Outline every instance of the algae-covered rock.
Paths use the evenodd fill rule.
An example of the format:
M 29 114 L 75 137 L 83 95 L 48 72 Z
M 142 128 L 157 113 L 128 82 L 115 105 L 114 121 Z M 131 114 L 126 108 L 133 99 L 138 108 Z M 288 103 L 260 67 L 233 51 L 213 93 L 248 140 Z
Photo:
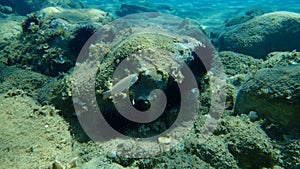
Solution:
M 86 41 L 94 32 L 98 28 L 109 20 L 111 19 L 105 12 L 94 9 L 87 10 L 75 9 L 66 9 L 53 7 L 49 7 L 29 16 L 20 23 L 14 25 L 22 25 L 22 32 L 18 32 L 11 29 L 3 37 L 3 41 L 7 38 L 11 38 L 10 41 L 3 42 L 2 46 L 0 62 L 9 65 L 16 65 L 20 67 L 27 68 L 37 72 L 51 76 L 57 76 L 64 72 L 67 72 L 75 63 L 79 52 Z M 9 26 L 9 28 L 19 28 L 21 27 L 10 25 L 17 22 L 8 22 L 2 25 L 3 29 Z M 10 34 L 15 32 L 20 34 Z
M 259 126 L 259 125 L 251 122 L 246 115 L 241 117 L 227 117 L 223 119 L 220 123 L 220 130 L 225 129 L 224 133 L 221 133 L 226 135 L 226 141 L 227 147 L 229 151 L 234 157 L 236 159 L 237 163 L 240 168 L 258 168 L 267 167 L 271 168 L 276 165 L 279 161 L 279 157 L 278 150 L 276 150 L 272 144 L 271 140 L 266 134 Z
M 223 52 L 219 52 L 219 56 L 222 62 L 224 67 L 225 73 L 231 77 L 232 76 L 239 74 L 248 74 L 252 72 L 257 70 L 262 67 L 261 64 L 261 60 L 255 59 L 253 57 L 246 55 L 229 51 L 221 51 Z
M 278 163 L 279 155 L 274 148 L 270 139 L 265 133 L 259 126 L 259 124 L 253 123 L 245 116 L 240 116 L 236 117 L 232 116 L 225 116 L 220 119 L 219 124 L 213 135 L 205 142 L 199 143 L 198 139 L 193 137 L 189 139 L 187 139 L 186 144 L 187 149 L 191 148 L 190 152 L 191 151 L 203 160 L 211 165 L 216 168 L 259 168 L 266 167 L 270 168 Z
M 269 69 L 261 69 L 255 74 L 249 80 L 244 83 L 239 92 L 237 97 L 234 111 L 239 114 L 243 113 L 247 114 L 252 111 L 257 112 L 258 116 L 262 118 L 268 119 L 275 123 L 280 124 L 285 127 L 292 128 L 299 128 L 300 108 L 300 86 L 299 82 L 300 76 L 300 65 L 294 65 L 290 66 L 280 67 Z
M 10 90 L 22 90 L 27 93 L 34 98 L 37 99 L 39 95 L 39 92 L 51 79 L 48 77 L 35 72 L 14 67 L 10 67 L 2 64 L 0 64 L 0 93 L 4 92 L 8 92 Z
M 300 39 L 299 41 L 300 33 L 300 14 L 288 12 L 275 12 L 269 13 L 256 17 L 244 23 L 229 27 L 224 32 L 220 34 L 219 39 L 219 50 L 228 50 L 252 56 L 255 58 L 265 58 L 268 53 L 275 51 L 291 51 L 295 49 L 299 49 Z
M 286 66 L 298 64 L 300 63 L 300 53 L 295 50 L 291 51 L 293 52 L 273 52 L 268 54 L 267 59 L 262 64 L 263 68 L 274 68 L 282 66 Z
M 77 25 L 82 24 L 90 24 L 90 25 L 94 24 L 98 24 L 100 25 L 104 23 L 109 21 L 108 17 L 108 13 L 105 12 L 97 9 L 70 9 L 58 7 L 46 7 L 48 8 L 44 8 L 37 12 L 39 16 L 44 18 L 45 19 L 61 19 L 65 22 L 66 26 L 74 26 L 75 23 Z M 55 24 L 53 23 L 52 23 L 50 24 Z
M 42 104 L 50 104 L 54 105 L 57 108 L 63 111 L 64 113 L 63 115 L 66 117 L 73 116 L 74 114 L 74 110 L 72 102 L 73 101 L 69 98 L 72 96 L 71 91 L 71 81 L 69 76 L 65 74 L 65 78 L 57 80 L 55 79 L 51 81 L 50 81 L 46 84 L 44 86 L 40 92 L 38 92 L 38 101 Z
M 9 45 L 10 41 L 16 37 L 22 32 L 22 28 L 18 21 L 15 20 L 22 20 L 24 18 L 17 17 L 16 18 L 11 18 L 0 20 L 0 35 L 1 33 L 0 42 L 0 49 L 2 49 L 6 46 Z M 0 57 L 0 61 L 2 58 L 3 57 Z M 13 20 L 11 19 L 15 19 Z
M 46 6 L 60 6 L 66 8 L 73 8 L 78 9 L 83 8 L 86 6 L 80 1 L 82 0 L 47 0 L 46 2 Z
M 250 56 L 233 52 L 229 51 L 222 51 L 218 53 L 221 61 L 223 65 L 225 73 L 228 75 L 227 80 L 228 84 L 226 89 L 227 93 L 226 100 L 226 109 L 228 110 L 232 110 L 234 106 L 236 97 L 239 89 L 242 84 L 247 80 L 248 76 L 262 68 L 262 60 L 256 59 Z
M 226 142 L 223 138 L 219 138 L 213 136 L 207 140 L 208 141 L 203 144 L 196 144 L 194 148 L 195 154 L 203 160 L 212 165 L 213 167 L 218 168 L 226 168 L 237 169 L 238 167 L 237 162 L 234 157 L 230 152 L 227 147 Z
M 295 140 L 290 140 L 285 143 L 284 146 L 281 147 L 282 155 L 283 157 L 282 158 L 284 162 L 283 162 L 282 166 L 285 168 L 299 168 L 300 166 L 300 154 L 299 150 L 300 148 L 299 139 L 293 139 Z
M 172 146 L 177 144 L 193 124 L 192 120 L 198 112 L 200 87 L 204 76 L 212 66 L 212 60 L 216 58 L 216 53 L 202 31 L 196 28 L 185 19 L 178 23 L 169 16 L 165 19 L 163 15 L 152 13 L 145 13 L 126 17 L 115 25 L 107 25 L 94 34 L 84 47 L 81 53 L 76 66 L 71 74 L 72 88 L 71 93 L 76 113 L 84 129 L 92 139 L 101 141 L 112 136 L 113 138 L 103 144 L 114 149 L 116 156 L 133 157 L 147 157 L 151 154 L 161 153 L 160 147 L 162 143 L 165 150 L 169 150 Z M 112 29 L 115 35 L 111 41 L 105 41 L 107 34 L 102 34 L 102 30 Z M 214 89 L 212 93 L 222 93 L 223 84 L 217 84 L 218 89 Z M 134 140 L 123 138 L 124 135 L 129 137 L 145 139 L 145 142 L 138 142 Z M 144 18 L 139 21 L 141 15 L 153 21 L 145 25 Z M 211 77 L 219 73 L 211 72 Z M 170 133 L 166 132 L 170 128 L 174 129 Z M 110 127 L 108 133 L 106 125 Z M 218 97 L 218 101 L 224 99 Z M 183 126 L 180 122 L 186 122 Z M 196 38 L 190 34 L 196 35 Z M 221 69 L 220 65 L 217 70 Z
M 121 126 L 129 126 L 126 130 L 120 132 L 142 137 L 149 135 L 153 135 L 158 133 L 165 129 L 173 123 L 176 118 L 181 99 L 185 103 L 190 102 L 189 108 L 193 109 L 193 103 L 198 100 L 183 99 L 188 95 L 192 95 L 198 93 L 192 89 L 198 85 L 191 80 L 186 84 L 189 77 L 183 68 L 181 71 L 180 67 L 187 63 L 194 64 L 199 61 L 192 53 L 200 44 L 192 38 L 188 37 L 175 37 L 164 34 L 147 32 L 130 35 L 115 46 L 105 55 L 102 61 L 98 66 L 95 85 L 97 101 L 103 115 L 107 117 L 113 127 L 123 130 Z M 151 103 L 154 98 L 159 97 L 157 93 L 150 93 L 155 89 L 159 89 L 164 91 L 169 102 L 165 112 L 175 112 L 167 114 L 148 124 L 142 125 L 144 129 L 136 133 L 129 130 L 129 128 L 140 128 L 141 126 L 124 119 L 117 111 L 114 105 L 117 99 L 129 99 L 136 109 L 140 111 L 144 111 L 148 109 L 151 104 L 163 104 L 163 102 L 159 103 Z M 85 77 L 79 81 L 77 80 L 74 82 L 79 85 L 78 87 L 84 90 L 90 90 L 83 84 L 91 78 L 92 74 L 86 72 L 91 70 L 84 68 L 83 71 L 75 77 Z M 91 57 L 98 58 L 98 54 L 103 52 L 103 44 L 90 45 Z M 180 96 L 178 84 L 185 85 L 184 94 Z M 202 67 L 195 67 L 195 72 L 201 73 Z M 127 84 L 128 77 L 134 77 L 135 79 Z M 155 129 L 157 125 L 161 125 L 160 130 Z M 79 92 L 83 95 L 89 92 Z M 150 115 L 157 118 L 155 114 Z M 82 66 L 88 63 L 83 63 Z
M 118 124 L 112 124 L 119 126 L 131 124 L 125 120 L 123 125 L 122 122 L 122 118 L 117 115 L 116 110 L 112 103 L 121 97 L 130 99 L 133 103 L 135 108 L 141 111 L 147 110 L 151 104 L 155 105 L 154 98 L 161 97 L 156 93 L 150 93 L 155 89 L 159 89 L 164 91 L 168 100 L 169 100 L 165 112 L 175 112 L 179 110 L 180 101 L 188 101 L 186 94 L 190 92 L 195 87 L 197 86 L 191 79 L 189 83 L 194 87 L 192 87 L 186 84 L 189 77 L 188 73 L 184 69 L 180 69 L 180 67 L 189 62 L 193 63 L 194 57 L 191 52 L 200 44 L 193 44 L 193 39 L 187 37 L 183 39 L 167 36 L 163 34 L 147 33 L 143 33 L 130 36 L 114 48 L 103 60 L 99 67 L 99 71 L 96 77 L 96 95 L 98 99 L 99 105 L 103 110 L 104 114 L 108 117 L 114 117 L 111 119 L 120 119 Z M 176 113 L 166 114 L 159 119 L 144 125 L 152 129 L 148 132 L 140 133 L 140 136 L 152 134 L 156 134 L 153 131 L 156 123 L 168 127 L 173 123 L 176 117 Z M 136 80 L 131 83 L 128 87 L 124 88 L 116 82 L 120 81 L 124 81 L 131 76 L 136 76 Z M 185 94 L 180 96 L 178 83 L 185 86 L 189 91 L 180 91 Z M 120 92 L 114 92 L 114 90 L 120 90 Z M 163 102 L 155 104 L 162 104 L 163 107 Z M 128 94 L 126 91 L 130 88 Z M 150 116 L 156 116 L 154 113 Z M 106 94 L 110 95 L 106 98 Z M 121 68 L 123 64 L 125 67 Z

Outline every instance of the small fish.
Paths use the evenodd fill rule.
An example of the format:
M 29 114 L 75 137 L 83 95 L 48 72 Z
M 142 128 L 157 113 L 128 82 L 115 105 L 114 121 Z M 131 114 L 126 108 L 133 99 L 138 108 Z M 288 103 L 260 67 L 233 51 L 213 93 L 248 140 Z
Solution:
M 127 76 L 119 81 L 109 90 L 103 93 L 103 98 L 105 99 L 109 97 L 110 96 L 118 94 L 122 92 L 127 89 L 129 89 L 132 85 L 136 83 L 138 79 L 138 75 L 136 74 L 129 74 L 131 75 Z

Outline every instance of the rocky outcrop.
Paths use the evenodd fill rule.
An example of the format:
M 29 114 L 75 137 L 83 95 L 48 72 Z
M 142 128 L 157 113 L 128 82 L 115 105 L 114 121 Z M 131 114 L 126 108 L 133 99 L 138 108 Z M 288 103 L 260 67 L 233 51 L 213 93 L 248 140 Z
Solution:
M 288 12 L 275 12 L 262 15 L 254 18 L 246 22 L 229 27 L 219 35 L 219 39 L 218 42 L 220 51 L 227 50 L 232 51 L 252 56 L 255 58 L 264 58 L 269 53 L 275 51 L 290 51 L 300 48 L 300 14 Z
M 22 21 L 17 22 L 12 20 L 6 21 L 0 27 L 4 30 L 0 31 L 3 35 L 0 39 L 0 45 L 1 49 L 0 61 L 7 65 L 16 65 L 22 67 L 26 67 L 34 71 L 51 76 L 57 76 L 62 72 L 66 72 L 74 65 L 79 52 L 84 44 L 88 39 L 96 30 L 98 28 L 111 19 L 107 14 L 108 13 L 95 9 L 69 9 L 58 7 L 48 7 L 28 16 L 27 18 Z
M 271 121 L 276 124 L 279 124 L 286 128 L 299 128 L 300 126 L 299 120 L 300 116 L 300 86 L 299 82 L 300 76 L 300 65 L 296 64 L 298 65 L 294 65 L 269 69 L 262 69 L 260 70 L 246 81 L 243 85 L 239 91 L 236 101 L 234 111 L 239 114 L 247 114 L 251 112 L 256 112 L 259 118 L 267 119 Z

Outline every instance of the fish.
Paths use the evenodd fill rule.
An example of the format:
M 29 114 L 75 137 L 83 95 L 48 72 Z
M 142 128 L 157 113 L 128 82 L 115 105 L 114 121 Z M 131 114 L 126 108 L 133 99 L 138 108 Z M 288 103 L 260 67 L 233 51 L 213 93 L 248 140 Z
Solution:
M 105 99 L 109 97 L 110 96 L 111 96 L 122 93 L 124 90 L 129 89 L 132 85 L 136 83 L 138 79 L 138 74 L 130 74 L 119 81 L 109 90 L 104 92 L 103 95 L 103 99 Z

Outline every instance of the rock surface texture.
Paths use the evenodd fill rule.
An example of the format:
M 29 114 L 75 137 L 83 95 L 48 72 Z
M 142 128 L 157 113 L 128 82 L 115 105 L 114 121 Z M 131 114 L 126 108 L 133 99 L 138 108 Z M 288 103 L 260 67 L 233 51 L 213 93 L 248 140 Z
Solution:
M 236 25 L 229 27 L 223 32 L 219 35 L 219 48 L 221 51 L 228 50 L 244 54 L 253 56 L 255 58 L 264 58 L 269 53 L 275 51 L 291 51 L 295 49 L 300 49 L 300 14 L 288 12 L 273 12 L 256 17 L 246 22 Z

